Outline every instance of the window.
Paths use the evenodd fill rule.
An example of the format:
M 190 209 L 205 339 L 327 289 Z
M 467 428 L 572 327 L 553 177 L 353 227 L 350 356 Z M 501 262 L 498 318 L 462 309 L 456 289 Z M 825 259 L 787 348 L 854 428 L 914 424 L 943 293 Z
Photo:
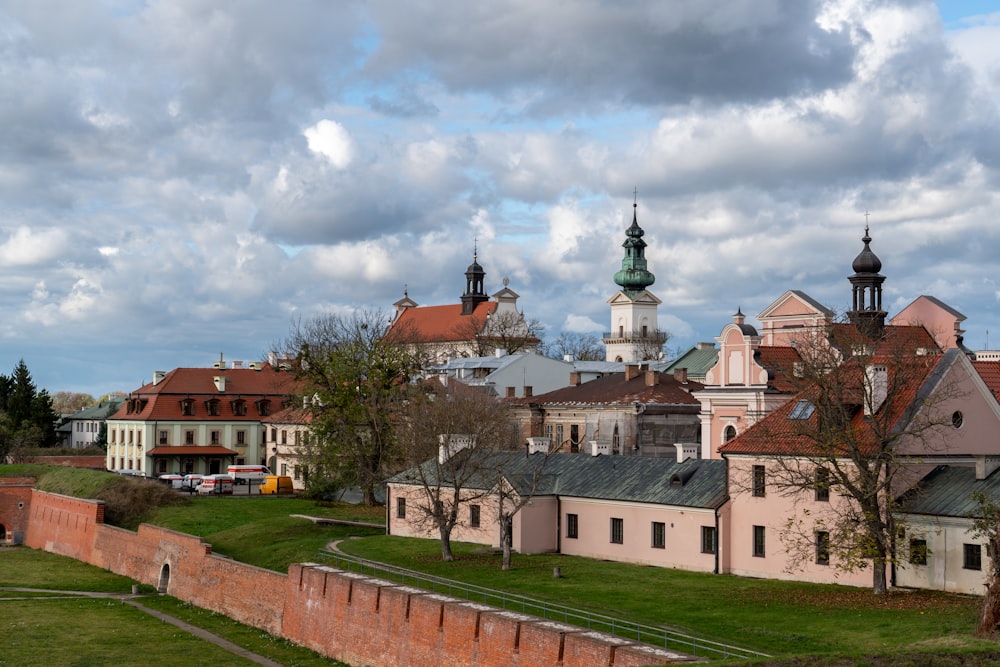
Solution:
M 829 565 L 830 561 L 830 539 L 829 532 L 825 531 L 817 531 L 815 534 L 815 552 L 816 550 L 815 560 L 816 564 L 825 565 Z
M 652 522 L 651 527 L 652 531 L 651 540 L 651 544 L 652 548 L 663 549 L 665 548 L 665 523 L 661 522 Z
M 724 443 L 727 443 L 736 437 L 737 433 L 736 428 L 730 425 L 725 428 L 724 433 L 723 439 Z
M 237 446 L 246 446 L 246 430 L 239 430 L 235 432 L 236 438 L 236 442 Z
M 480 528 L 480 505 L 470 505 L 469 509 L 470 513 L 469 523 L 472 528 Z
M 580 438 L 579 433 L 579 425 L 570 425 L 570 438 L 571 452 L 575 452 L 579 451 Z
M 396 517 L 402 519 L 406 517 L 406 497 L 400 497 L 396 499 Z
M 232 413 L 236 416 L 245 416 L 247 411 L 246 404 L 246 400 L 238 399 L 231 402 Z
M 753 551 L 752 555 L 755 557 L 765 557 L 765 527 L 756 525 L 753 528 Z
M 280 467 L 280 474 L 283 476 L 287 476 L 287 471 L 288 473 L 287 467 L 288 467 L 286 463 L 282 463 Z
M 192 430 L 186 430 L 185 433 L 185 445 L 191 445 L 195 444 L 194 431 Z
M 194 416 L 194 399 L 185 399 L 181 401 L 181 411 L 183 416 Z
M 164 474 L 167 473 L 167 460 L 163 458 L 159 458 L 157 462 L 157 469 L 160 474 Z
M 301 478 L 301 466 L 299 465 L 295 465 L 293 469 L 293 479 L 298 480 L 302 479 Z
M 978 544 L 969 544 L 967 543 L 963 545 L 963 568 L 971 570 L 982 570 L 981 553 L 981 546 Z
M 762 465 L 752 465 L 752 495 L 756 497 L 765 497 L 765 467 Z
M 287 445 L 287 430 L 283 429 L 281 431 L 281 444 L 283 445 Z
M 701 552 L 707 554 L 712 554 L 716 553 L 716 529 L 712 526 L 701 526 Z
M 815 472 L 815 500 L 817 501 L 828 502 L 830 497 L 829 478 L 829 472 L 826 468 L 818 467 Z
M 951 419 L 953 427 L 957 429 L 962 427 L 964 421 L 964 417 L 962 411 L 955 411 L 952 416 Z
M 793 408 L 788 417 L 789 420 L 804 420 L 809 418 L 815 411 L 815 406 L 807 400 L 799 400 Z
M 623 519 L 619 518 L 611 518 L 610 523 L 611 533 L 610 542 L 616 544 L 623 544 Z
M 277 442 L 277 429 L 275 428 L 271 428 L 271 441 L 273 442 Z
M 210 431 L 210 443 L 213 445 L 219 445 L 221 442 L 221 432 L 217 430 Z
M 168 445 L 168 431 L 164 430 L 160 430 L 158 436 L 158 445 Z
M 259 417 L 260 416 L 270 416 L 270 401 L 266 399 L 261 399 L 256 402 Z
M 566 514 L 566 538 L 578 538 L 578 514 Z
M 562 446 L 564 432 L 563 425 L 556 425 L 556 447 Z
M 911 538 L 909 545 L 909 563 L 916 565 L 927 565 L 927 544 L 925 539 Z
M 206 411 L 209 416 L 220 416 L 220 403 L 218 399 L 210 399 L 205 402 L 206 407 Z

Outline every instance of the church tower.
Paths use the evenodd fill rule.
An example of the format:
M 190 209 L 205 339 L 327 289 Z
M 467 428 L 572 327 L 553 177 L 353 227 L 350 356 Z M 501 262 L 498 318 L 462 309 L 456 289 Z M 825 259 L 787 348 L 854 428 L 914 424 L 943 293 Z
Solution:
M 866 224 L 862 250 L 854 260 L 852 266 L 855 273 L 849 277 L 853 291 L 852 308 L 847 314 L 850 320 L 862 333 L 871 338 L 878 338 L 883 335 L 887 313 L 882 307 L 882 287 L 885 277 L 879 273 L 882 265 L 880 260 L 870 248 L 869 226 Z
M 465 292 L 461 297 L 462 308 L 461 315 L 471 315 L 475 310 L 478 304 L 490 300 L 484 290 L 485 270 L 478 264 L 477 257 L 478 253 L 476 248 L 474 252 L 473 262 L 467 269 L 465 274 L 466 278 L 466 288 Z
M 657 308 L 661 301 L 646 289 L 655 282 L 655 277 L 647 268 L 647 262 L 644 253 L 647 243 L 643 240 L 644 232 L 637 222 L 637 203 L 634 202 L 633 222 L 626 232 L 626 239 L 622 245 L 625 251 L 620 270 L 614 276 L 614 281 L 621 288 L 608 302 L 611 307 L 611 331 L 602 339 L 606 346 L 606 360 L 611 361 L 633 362 L 658 359 L 667 336 L 658 329 Z

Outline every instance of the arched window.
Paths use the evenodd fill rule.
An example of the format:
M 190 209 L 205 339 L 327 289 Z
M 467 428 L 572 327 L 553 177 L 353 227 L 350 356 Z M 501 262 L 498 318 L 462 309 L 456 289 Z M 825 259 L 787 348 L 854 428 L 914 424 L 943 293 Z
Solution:
M 736 437 L 737 433 L 736 429 L 733 425 L 728 425 L 724 431 L 724 435 L 723 442 L 727 443 Z

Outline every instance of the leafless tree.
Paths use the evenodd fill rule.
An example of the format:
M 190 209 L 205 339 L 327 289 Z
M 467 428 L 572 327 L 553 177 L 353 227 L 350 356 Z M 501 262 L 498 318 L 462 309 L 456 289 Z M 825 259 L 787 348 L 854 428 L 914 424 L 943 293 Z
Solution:
M 895 561 L 897 497 L 916 479 L 919 469 L 912 456 L 942 451 L 951 417 L 940 408 L 943 403 L 958 396 L 957 384 L 942 380 L 946 360 L 925 330 L 918 327 L 888 327 L 873 337 L 847 323 L 836 323 L 795 343 L 800 358 L 792 367 L 779 369 L 797 390 L 793 400 L 741 436 L 737 449 L 759 442 L 767 464 L 758 471 L 744 466 L 732 475 L 731 484 L 745 492 L 762 492 L 763 479 L 753 479 L 766 469 L 766 488 L 799 501 L 829 499 L 820 511 L 815 504 L 788 518 L 781 539 L 788 552 L 790 567 L 813 559 L 850 572 L 872 565 L 874 594 L 887 592 L 886 567 Z
M 603 361 L 606 356 L 605 349 L 601 341 L 595 335 L 570 332 L 562 332 L 547 348 L 546 353 L 553 358 L 560 359 L 569 356 L 578 361 Z
M 416 465 L 401 474 L 406 482 L 420 489 L 420 500 L 414 510 L 418 515 L 414 523 L 437 531 L 440 539 L 442 558 L 446 562 L 454 559 L 451 547 L 451 532 L 463 521 L 461 507 L 480 503 L 491 494 L 494 486 L 497 457 L 503 458 L 513 452 L 514 440 L 506 404 L 467 387 L 459 382 L 441 383 L 448 378 L 427 380 L 409 402 L 403 435 L 411 461 Z
M 465 316 L 455 332 L 456 344 L 466 350 L 465 355 L 458 349 L 453 356 L 462 356 L 469 355 L 478 357 L 489 356 L 499 349 L 508 354 L 515 354 L 535 350 L 539 343 L 544 327 L 539 321 L 525 318 L 523 314 L 512 311 L 493 312 L 485 317 L 473 314 Z
M 977 537 L 985 540 L 989 566 L 987 574 L 986 588 L 975 635 L 992 639 L 1000 633 L 1000 503 L 981 491 L 973 492 L 973 499 L 978 505 L 977 517 L 973 523 L 973 534 Z

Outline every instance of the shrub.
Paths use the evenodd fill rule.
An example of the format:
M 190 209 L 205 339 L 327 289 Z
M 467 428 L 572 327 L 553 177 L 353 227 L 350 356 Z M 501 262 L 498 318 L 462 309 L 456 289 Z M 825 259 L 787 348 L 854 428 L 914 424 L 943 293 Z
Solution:
M 121 476 L 115 478 L 95 494 L 96 498 L 105 502 L 105 523 L 115 526 L 134 530 L 146 519 L 152 516 L 157 508 L 163 506 L 189 504 L 189 500 L 163 484 L 152 481 Z

